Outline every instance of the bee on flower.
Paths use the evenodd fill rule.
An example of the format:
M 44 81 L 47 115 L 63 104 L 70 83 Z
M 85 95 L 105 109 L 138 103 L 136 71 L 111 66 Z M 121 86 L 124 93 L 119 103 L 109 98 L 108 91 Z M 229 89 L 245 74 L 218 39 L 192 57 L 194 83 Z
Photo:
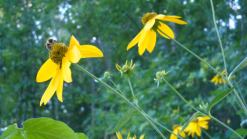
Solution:
M 123 137 L 121 133 L 122 132 L 116 132 L 117 139 L 123 139 Z M 136 135 L 135 134 L 132 138 L 129 132 L 127 138 L 128 139 L 137 139 Z M 144 139 L 144 135 L 142 135 L 138 138 L 140 139 Z
M 71 63 L 78 63 L 81 57 L 82 58 L 90 58 L 103 57 L 103 55 L 102 51 L 95 46 L 91 45 L 80 45 L 76 38 L 72 35 L 70 39 L 70 43 L 68 47 L 63 43 L 58 42 L 53 40 L 48 40 L 49 45 L 46 45 L 47 49 L 49 49 L 49 57 L 47 61 L 41 66 L 37 74 L 36 78 L 36 82 L 44 82 L 50 79 L 52 79 L 51 80 L 41 99 L 40 104 L 40 106 L 45 105 L 46 105 L 51 98 L 55 93 L 56 92 L 57 97 L 60 102 L 63 102 L 63 98 L 62 94 L 63 90 L 63 85 L 64 81 L 68 83 L 72 82 L 71 71 L 70 67 Z
M 208 127 L 208 123 L 210 119 L 210 117 L 208 116 L 201 116 L 203 117 L 198 117 L 189 122 L 189 123 L 185 129 L 184 131 L 190 136 L 194 137 L 195 135 L 199 137 L 201 136 L 202 129 L 206 129 L 207 131 Z
M 227 74 L 226 71 L 227 70 L 224 70 L 220 73 L 222 74 L 217 74 L 211 79 L 211 83 L 214 83 L 216 85 L 225 84 L 226 82 L 226 80 L 221 76 L 225 76 Z
M 127 59 L 125 63 L 123 66 L 121 66 L 118 64 L 116 64 L 116 69 L 122 74 L 120 75 L 127 74 L 125 75 L 130 75 L 133 70 L 134 70 L 135 66 L 135 63 L 134 65 L 133 60 L 130 61 L 130 63 Z
M 170 134 L 170 139 L 178 139 L 178 135 L 179 136 L 183 138 L 187 137 L 186 136 L 185 132 L 182 130 L 182 126 L 178 125 L 174 125 L 173 127 L 173 131 L 171 135 Z
M 167 25 L 167 22 L 171 22 L 183 25 L 188 23 L 184 21 L 183 21 L 180 16 L 174 16 L 168 15 L 158 14 L 154 12 L 150 12 L 152 13 L 147 13 L 143 16 L 141 21 L 144 26 L 140 32 L 136 35 L 132 41 L 128 44 L 127 49 L 128 50 L 132 48 L 137 44 L 138 44 L 138 51 L 139 55 L 143 55 L 146 49 L 150 54 L 152 52 L 155 46 L 156 42 L 156 32 L 167 39 L 174 39 L 175 37 L 173 30 Z

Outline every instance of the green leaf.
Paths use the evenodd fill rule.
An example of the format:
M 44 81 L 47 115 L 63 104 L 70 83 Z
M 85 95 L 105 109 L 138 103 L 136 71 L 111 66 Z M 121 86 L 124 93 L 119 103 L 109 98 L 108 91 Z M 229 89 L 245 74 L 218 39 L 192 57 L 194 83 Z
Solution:
M 28 120 L 23 123 L 23 128 L 25 132 L 27 135 L 28 139 L 50 139 L 48 138 L 57 139 L 70 139 L 76 138 L 76 134 L 74 132 L 69 126 L 62 122 L 54 120 L 50 118 L 34 118 Z
M 24 137 L 21 133 L 21 129 L 16 126 L 18 125 L 14 124 L 9 126 L 8 126 L 6 131 L 4 132 L 0 138 L 1 139 L 24 139 Z
M 83 133 L 76 133 L 77 137 L 77 139 L 88 139 L 88 137 Z
M 216 91 L 218 95 L 212 100 L 208 107 L 209 112 L 210 112 L 212 108 L 227 96 L 230 94 L 233 89 L 227 89 L 229 90 L 219 91 L 221 90 L 214 91 L 216 94 Z
M 23 124 L 23 128 L 19 128 L 15 125 L 17 124 L 11 125 L 10 125 L 0 138 L 1 139 L 27 139 L 25 138 L 32 139 L 88 139 L 88 138 L 85 134 L 81 133 L 75 133 L 69 126 L 62 122 L 54 120 L 50 118 L 34 118 L 32 119 L 26 120 Z

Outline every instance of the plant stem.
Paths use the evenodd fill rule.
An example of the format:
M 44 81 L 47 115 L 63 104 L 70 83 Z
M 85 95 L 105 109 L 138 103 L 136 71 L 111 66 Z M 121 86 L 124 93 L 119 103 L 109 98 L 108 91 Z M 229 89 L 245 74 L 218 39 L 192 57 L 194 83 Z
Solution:
M 215 73 L 218 73 L 218 71 L 210 64 L 205 60 L 195 53 L 185 46 L 175 39 L 173 39 L 173 41 L 188 52 L 194 56 L 199 60 L 204 63 L 208 65 L 208 67 L 212 69 Z
M 247 57 L 245 57 L 232 71 L 229 75 L 228 78 L 228 80 L 230 80 L 232 75 L 238 70 L 243 63 L 247 61 Z
M 219 32 L 216 22 L 215 12 L 214 7 L 213 0 L 210 0 L 211 7 L 213 19 L 214 25 L 217 35 L 218 40 L 221 50 L 223 60 L 224 64 L 224 68 L 226 71 L 227 73 L 227 66 L 225 56 L 223 47 Z
M 172 134 L 173 134 L 179 138 L 183 139 L 182 138 L 178 133 L 178 135 L 174 133 L 172 133 L 174 132 L 170 130 L 166 127 L 157 121 L 152 118 L 146 113 L 145 112 L 138 104 L 137 101 L 138 103 L 138 101 L 134 94 L 135 94 L 134 91 L 133 86 L 132 88 L 132 83 L 129 77 L 128 76 L 128 81 L 130 89 L 132 93 L 132 95 L 134 99 L 134 103 L 136 106 L 137 107 L 138 107 L 141 112 L 142 110 L 142 112 L 146 117 L 159 126 L 163 128 L 167 131 L 171 133 Z
M 234 87 L 231 81 L 227 79 L 227 82 L 230 87 L 233 88 L 233 91 L 238 100 L 240 104 L 240 105 L 244 111 L 247 116 L 247 109 L 246 105 L 240 96 L 239 93 Z
M 92 78 L 100 83 L 106 88 L 110 90 L 119 96 L 127 103 L 139 112 L 150 124 L 163 139 L 167 139 L 166 138 L 156 125 L 147 117 L 146 116 L 143 111 L 142 111 L 135 105 L 131 102 L 130 102 L 128 98 L 127 98 L 123 95 L 117 90 L 113 88 L 105 82 L 101 80 L 91 73 L 85 69 L 81 66 L 77 64 L 74 65 L 78 68 L 78 69 L 86 74 Z
M 136 98 L 135 93 L 134 93 L 131 81 L 129 77 L 127 77 L 129 87 L 131 91 L 132 96 L 135 101 Z
M 181 99 L 195 111 L 205 115 L 208 115 L 208 114 L 207 114 L 204 112 L 203 112 L 195 107 L 187 100 L 181 95 L 181 93 L 177 91 L 173 85 L 169 83 L 166 79 L 164 79 L 165 83 L 177 94 L 180 98 Z M 217 122 L 229 130 L 236 135 L 242 139 L 245 139 L 230 127 L 224 123 L 222 122 L 212 115 L 211 114 L 209 111 L 209 116 L 209 117 L 213 119 L 213 120 Z
M 169 38 L 173 41 L 188 52 L 194 56 L 199 60 L 204 63 L 208 65 L 208 67 L 212 69 L 215 73 L 218 73 L 218 71 L 210 64 L 205 60 L 195 53 L 188 48 L 184 45 L 175 39 Z M 163 30 L 158 29 L 158 31 L 162 32 L 163 34 L 167 34 L 162 31 Z

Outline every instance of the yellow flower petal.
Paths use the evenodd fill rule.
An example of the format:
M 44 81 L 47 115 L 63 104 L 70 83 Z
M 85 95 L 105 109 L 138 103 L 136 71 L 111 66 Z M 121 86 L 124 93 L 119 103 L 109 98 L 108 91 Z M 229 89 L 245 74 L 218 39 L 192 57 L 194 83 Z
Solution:
M 178 16 L 169 16 L 161 15 L 157 15 L 155 18 L 159 20 L 164 21 L 172 22 L 183 25 L 187 24 L 187 22 L 180 19 L 178 19 L 182 17 Z
M 165 17 L 172 18 L 183 18 L 180 16 L 169 15 L 165 15 Z
M 202 121 L 198 122 L 199 127 L 206 129 L 208 129 L 208 121 Z
M 86 58 L 99 57 L 103 57 L 103 54 L 101 50 L 95 46 L 91 45 L 82 45 L 79 47 L 81 58 Z
M 144 139 L 144 135 L 141 135 L 139 139 Z
M 139 41 L 142 33 L 143 33 L 144 30 L 143 29 L 135 36 L 134 40 L 133 38 L 129 44 L 128 43 L 127 50 L 128 50 L 135 46 Z
M 68 83 L 72 82 L 72 80 L 71 73 L 72 75 L 70 67 L 71 64 L 68 59 L 67 61 L 67 58 L 63 58 L 62 62 L 62 66 L 63 80 Z
M 72 34 L 70 41 L 69 47 L 67 53 L 66 51 L 66 56 L 70 61 L 70 62 L 74 63 L 78 63 L 78 60 L 79 62 L 81 56 L 79 48 L 77 48 L 81 45 L 79 43 L 73 35 Z
M 156 32 L 152 30 L 150 30 L 149 37 L 149 44 L 147 44 L 147 49 L 150 54 L 153 50 L 155 46 L 156 42 Z
M 123 139 L 123 138 L 120 132 L 116 132 L 117 139 Z
M 151 34 L 152 36 L 152 30 L 145 30 L 142 35 L 138 44 L 138 51 L 139 55 L 143 55 L 143 54 L 145 51 L 148 45 L 150 45 L 150 40 L 152 39 L 149 38 Z
M 201 135 L 201 128 L 197 125 L 196 129 L 197 128 L 195 131 L 197 136 L 200 137 Z
M 177 135 L 178 135 L 184 138 L 186 136 L 184 132 L 183 130 L 182 132 L 182 127 L 183 126 L 175 125 L 173 129 L 173 133 L 170 135 L 170 139 L 178 139 Z
M 162 20 L 165 18 L 183 18 L 180 16 L 168 15 L 158 14 L 155 18 L 155 19 Z
M 167 25 L 163 23 L 160 22 L 159 27 L 158 25 L 158 30 L 160 30 L 159 34 L 160 32 L 160 35 L 164 36 L 168 36 L 170 39 L 174 39 L 175 37 L 173 30 Z
M 202 120 L 207 121 L 211 119 L 209 116 L 208 116 L 204 116 L 202 117 L 198 117 L 196 118 L 200 121 L 204 121 Z
M 63 78 L 60 78 L 57 90 L 56 89 L 56 94 L 59 101 L 62 102 L 63 102 L 63 94 L 62 96 L 63 88 Z
M 41 67 L 38 72 L 36 78 L 36 82 L 43 82 L 48 80 L 54 76 L 58 67 L 59 66 L 50 59 L 48 59 Z
M 56 77 L 53 77 L 47 88 L 42 97 L 40 102 L 40 106 L 42 106 L 44 104 L 45 106 L 54 94 L 58 87 L 61 76 L 61 72 L 62 71 L 58 70 L 55 76 Z
M 155 18 L 151 19 L 145 24 L 145 25 L 143 29 L 147 31 L 148 30 L 152 29 L 153 25 L 154 27 L 155 22 Z

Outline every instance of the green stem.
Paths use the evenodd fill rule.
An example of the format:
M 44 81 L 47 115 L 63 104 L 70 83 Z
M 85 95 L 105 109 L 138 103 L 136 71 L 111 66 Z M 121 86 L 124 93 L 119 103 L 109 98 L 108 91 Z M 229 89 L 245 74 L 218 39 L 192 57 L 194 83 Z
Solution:
M 174 39 L 173 40 L 173 41 L 187 51 L 201 61 L 209 66 L 209 68 L 211 68 L 215 73 L 220 75 L 225 79 L 227 80 L 230 87 L 233 88 L 233 85 L 230 83 L 228 82 L 230 82 L 225 75 L 222 75 L 222 73 L 218 73 L 218 71 L 210 64 L 205 60 L 189 49 L 178 41 Z M 234 92 L 236 96 L 239 101 L 240 105 L 247 115 L 247 109 L 244 104 L 243 101 L 236 90 L 235 88 L 234 91 Z M 160 30 L 159 30 L 159 31 L 163 32 Z
M 131 81 L 129 77 L 127 77 L 129 87 L 131 91 L 132 96 L 134 100 L 136 99 L 135 92 L 134 94 L 133 87 Z
M 247 57 L 245 57 L 232 71 L 229 75 L 228 78 L 228 80 L 230 80 L 232 75 L 238 70 L 243 63 L 247 61 Z
M 113 88 L 105 82 L 101 80 L 85 69 L 81 66 L 77 64 L 75 64 L 76 67 L 83 72 L 92 78 L 100 83 L 106 88 L 110 90 L 119 96 L 127 103 L 139 112 L 150 124 L 163 139 L 167 139 L 166 138 L 163 134 L 153 122 L 148 118 L 146 116 L 138 107 L 135 107 L 137 106 L 128 100 L 130 99 L 128 99 L 117 90 Z
M 194 56 L 199 60 L 207 65 L 208 65 L 208 67 L 212 69 L 214 72 L 218 74 L 218 71 L 210 64 L 205 60 L 195 53 L 188 48 L 184 45 L 175 39 L 170 38 L 172 40 L 181 47 Z M 162 32 L 164 34 L 167 34 L 163 32 L 162 30 L 158 29 L 158 31 Z M 170 37 L 167 35 L 168 39 Z
M 135 101 L 134 103 L 142 112 L 146 117 L 159 126 L 163 128 L 170 133 L 173 134 L 179 138 L 182 139 L 182 138 L 178 133 L 178 135 L 174 133 L 172 132 L 174 131 L 172 131 L 166 127 L 162 124 L 160 123 L 156 120 L 155 120 L 152 118 L 147 114 L 145 112 L 138 104 L 138 103 L 136 103 L 137 101 L 138 102 L 138 101 L 134 94 L 135 94 L 132 86 L 132 83 L 129 77 L 128 76 L 128 81 L 130 89 L 132 93 L 132 95 L 135 99 L 135 100 L 136 102 Z
M 215 29 L 217 34 L 218 41 L 221 49 L 222 56 L 224 64 L 224 68 L 226 71 L 227 73 L 227 66 L 225 56 L 223 47 L 219 32 L 216 22 L 215 12 L 214 7 L 213 0 L 210 0 L 211 7 L 212 11 L 213 20 Z
M 212 139 L 214 137 L 210 136 L 210 134 L 206 132 L 208 131 L 204 131 L 204 133 L 208 138 Z
M 240 105 L 244 111 L 247 116 L 247 109 L 246 105 L 240 96 L 239 93 L 234 87 L 231 81 L 227 79 L 227 82 L 230 87 L 233 88 L 233 91 L 238 100 L 240 104 Z
M 212 69 L 215 73 L 218 73 L 218 71 L 210 64 L 205 60 L 195 53 L 185 46 L 175 39 L 173 39 L 173 41 L 188 52 L 194 56 L 199 60 L 205 64 L 209 66 L 208 67 Z
M 187 100 L 182 96 L 180 92 L 177 91 L 173 85 L 169 83 L 166 79 L 164 79 L 165 83 L 177 94 L 180 98 L 181 99 L 195 111 L 205 115 L 208 115 L 208 114 L 207 114 L 204 112 L 203 112 L 195 107 Z M 209 117 L 226 128 L 229 130 L 237 136 L 241 138 L 241 139 L 245 139 L 230 127 L 224 123 L 222 122 L 212 115 L 211 114 L 209 111 L 209 116 Z

